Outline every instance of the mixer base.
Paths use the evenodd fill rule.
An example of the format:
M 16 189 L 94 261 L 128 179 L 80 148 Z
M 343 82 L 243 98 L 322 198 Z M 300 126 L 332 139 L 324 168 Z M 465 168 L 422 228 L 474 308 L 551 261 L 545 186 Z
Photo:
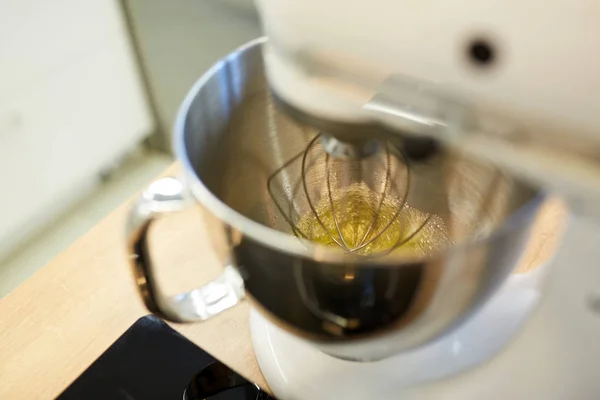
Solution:
M 506 345 L 523 324 L 540 299 L 541 291 L 540 287 L 547 268 L 544 266 L 524 274 L 513 274 L 488 303 L 465 323 L 444 337 L 424 347 L 376 362 L 362 363 L 341 360 L 329 356 L 271 323 L 255 310 L 251 311 L 250 322 L 254 349 L 262 372 L 276 397 L 283 399 L 351 399 L 362 400 L 370 398 L 385 399 L 398 399 L 399 394 L 410 387 L 412 393 L 421 384 L 446 377 L 474 367 L 491 357 Z

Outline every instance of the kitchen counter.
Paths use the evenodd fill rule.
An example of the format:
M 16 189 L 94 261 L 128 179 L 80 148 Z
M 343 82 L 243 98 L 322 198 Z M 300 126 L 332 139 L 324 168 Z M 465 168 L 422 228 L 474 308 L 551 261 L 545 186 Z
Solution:
M 11 293 L 0 301 L 0 399 L 52 399 L 63 390 L 140 317 L 149 314 L 138 295 L 127 260 L 124 231 L 129 204 L 124 204 L 66 250 Z M 194 209 L 179 215 L 174 215 L 157 223 L 153 248 L 159 265 L 176 267 L 182 276 L 193 267 L 205 281 L 219 272 L 217 259 L 210 247 L 200 210 Z M 172 326 L 205 350 L 262 386 L 266 386 L 256 362 L 251 346 L 248 319 L 248 303 L 242 304 L 204 323 Z M 166 173 L 175 173 L 174 167 Z M 189 246 L 192 239 L 195 246 Z
M 0 302 L 0 399 L 20 399 L 53 398 L 63 390 L 140 317 L 148 313 L 138 296 L 127 260 L 125 245 L 124 228 L 129 204 L 124 204 L 59 256 L 43 268 Z M 152 247 L 159 266 L 170 266 L 167 278 L 185 277 L 186 282 L 192 274 L 198 284 L 218 274 L 219 268 L 216 256 L 210 246 L 208 238 L 211 229 L 203 226 L 200 206 L 183 213 L 170 216 L 158 222 L 152 236 Z M 251 346 L 248 318 L 249 306 L 246 302 L 206 322 L 186 325 L 172 324 L 174 328 L 207 351 L 259 385 L 266 387 Z M 559 202 L 551 202 L 540 216 L 534 228 L 536 237 L 523 259 L 519 269 L 525 270 L 550 256 L 556 246 L 556 237 L 564 218 L 564 209 Z M 166 174 L 175 174 L 177 166 L 173 166 Z

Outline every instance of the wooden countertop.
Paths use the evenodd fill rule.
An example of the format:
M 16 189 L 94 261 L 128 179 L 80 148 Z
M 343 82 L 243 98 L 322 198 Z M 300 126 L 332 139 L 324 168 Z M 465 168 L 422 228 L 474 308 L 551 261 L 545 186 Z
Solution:
M 148 314 L 137 294 L 127 260 L 124 233 L 125 221 L 129 207 L 129 202 L 120 207 L 58 257 L 41 269 L 13 292 L 0 301 L 0 399 L 52 399 L 63 390 L 140 317 Z M 184 271 L 193 272 L 198 283 L 218 274 L 219 268 L 216 256 L 210 246 L 207 232 L 202 223 L 200 207 L 172 216 L 159 222 L 154 233 L 152 246 L 159 266 L 172 266 L 174 276 L 188 276 Z M 248 318 L 248 303 L 244 303 L 206 322 L 186 325 L 172 324 L 177 330 L 207 351 L 259 385 L 266 387 L 251 346 Z M 559 202 L 550 202 L 538 220 L 534 229 L 535 239 L 521 262 L 520 270 L 526 270 L 551 255 L 556 245 L 556 237 L 563 223 L 564 209 Z M 167 173 L 177 172 L 175 165 Z

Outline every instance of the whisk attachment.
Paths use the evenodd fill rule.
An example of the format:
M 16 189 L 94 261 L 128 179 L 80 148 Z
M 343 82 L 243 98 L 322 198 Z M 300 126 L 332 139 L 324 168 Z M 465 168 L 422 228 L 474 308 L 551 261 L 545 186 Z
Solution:
M 331 137 L 318 133 L 308 143 L 304 150 L 287 161 L 268 178 L 268 188 L 271 198 L 296 236 L 326 245 L 339 247 L 348 253 L 364 256 L 384 255 L 406 246 L 414 248 L 416 244 L 415 239 L 431 219 L 432 215 L 422 213 L 410 207 L 407 202 L 411 186 L 411 176 L 408 162 L 400 152 L 387 142 L 370 143 L 360 157 L 335 157 L 330 151 Z

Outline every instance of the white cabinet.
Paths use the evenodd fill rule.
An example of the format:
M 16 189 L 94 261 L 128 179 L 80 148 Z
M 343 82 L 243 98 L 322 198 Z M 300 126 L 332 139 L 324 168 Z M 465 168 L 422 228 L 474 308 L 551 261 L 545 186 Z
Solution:
M 0 0 L 0 100 L 5 100 L 16 93 L 31 90 L 42 81 L 49 79 L 58 74 L 71 63 L 89 54 L 98 43 L 109 37 L 113 37 L 122 30 L 119 18 L 119 10 L 112 0 L 89 1 L 69 0 Z
M 153 130 L 153 124 L 118 3 L 117 1 L 39 0 L 0 1 L 0 259 L 24 237 L 64 211 L 94 184 L 100 171 L 138 143 Z

